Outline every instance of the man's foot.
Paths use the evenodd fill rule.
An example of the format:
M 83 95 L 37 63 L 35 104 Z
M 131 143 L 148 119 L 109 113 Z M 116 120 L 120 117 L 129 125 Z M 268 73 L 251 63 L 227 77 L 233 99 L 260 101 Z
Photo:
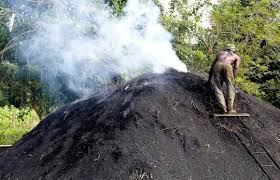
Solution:
M 221 109 L 216 113 L 225 114 L 227 114 L 227 110 Z
M 229 114 L 233 114 L 237 113 L 237 111 L 233 109 L 234 110 L 228 110 L 227 113 Z

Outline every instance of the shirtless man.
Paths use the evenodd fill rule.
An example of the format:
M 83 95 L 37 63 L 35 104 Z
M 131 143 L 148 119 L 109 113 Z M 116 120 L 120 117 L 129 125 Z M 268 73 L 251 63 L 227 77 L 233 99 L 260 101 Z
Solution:
M 223 113 L 236 113 L 236 110 L 233 109 L 233 107 L 235 96 L 234 80 L 237 75 L 241 61 L 239 56 L 233 52 L 235 52 L 235 46 L 231 44 L 228 44 L 224 49 L 224 50 L 218 53 L 214 62 L 213 63 L 209 73 L 209 77 L 208 82 L 211 83 L 212 76 L 214 75 L 214 87 L 215 93 L 218 103 L 221 108 Z M 225 82 L 227 89 L 227 95 L 226 100 L 225 100 L 222 88 L 224 82 Z

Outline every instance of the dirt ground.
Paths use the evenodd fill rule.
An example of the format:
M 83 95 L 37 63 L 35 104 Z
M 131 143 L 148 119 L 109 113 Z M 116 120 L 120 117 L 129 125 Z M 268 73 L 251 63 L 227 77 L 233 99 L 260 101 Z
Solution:
M 245 112 L 252 115 L 248 118 L 214 118 L 210 116 L 216 107 L 211 87 L 207 85 L 206 80 L 196 73 L 179 73 L 175 71 L 170 71 L 163 74 L 147 74 L 132 80 L 125 84 L 121 84 L 87 98 L 63 107 L 43 120 L 40 124 L 13 146 L 0 161 L 0 179 L 27 180 L 35 179 L 96 180 L 189 180 L 218 180 L 227 179 L 231 180 L 266 179 L 280 179 L 280 110 L 243 92 L 238 89 L 236 109 L 240 112 Z

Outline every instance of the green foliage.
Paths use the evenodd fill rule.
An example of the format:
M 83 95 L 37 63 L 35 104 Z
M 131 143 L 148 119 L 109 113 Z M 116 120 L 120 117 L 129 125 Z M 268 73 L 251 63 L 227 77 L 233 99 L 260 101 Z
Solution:
M 252 82 L 249 80 L 245 79 L 241 77 L 237 77 L 236 80 L 236 85 L 237 83 L 239 87 L 247 92 L 260 98 L 265 98 L 265 94 L 264 92 L 260 90 L 260 85 L 256 83 Z
M 192 31 L 193 33 L 195 27 L 195 23 L 191 20 L 191 13 L 188 8 L 185 0 L 180 0 L 176 1 L 170 1 L 170 9 L 166 12 L 163 13 L 162 18 L 162 22 L 165 27 L 168 31 L 172 33 L 173 37 L 173 45 L 179 58 L 183 61 L 192 65 L 193 59 L 194 61 L 193 54 L 192 46 L 190 43 L 190 37 L 192 37 Z
M 25 134 L 31 130 L 33 128 L 39 123 L 39 119 L 35 112 L 30 110 L 31 109 L 18 109 L 12 106 L 5 106 L 1 108 L 0 109 L 0 144 L 3 145 L 8 144 L 12 144 L 18 140 Z
M 7 42 L 8 38 L 8 30 L 6 26 L 5 25 L 5 24 L 8 20 L 8 16 L 10 15 L 10 11 L 6 8 L 5 8 L 2 6 L 0 6 L 0 51 L 4 48 Z
M 6 105 L 12 105 L 18 108 L 25 108 L 25 107 L 34 109 L 40 118 L 41 119 L 58 107 L 77 98 L 70 90 L 66 88 L 63 78 L 60 87 L 54 90 L 47 84 L 43 83 L 41 77 L 42 70 L 35 66 L 29 64 L 26 59 L 22 59 L 18 54 L 18 44 L 19 44 L 28 37 L 28 32 L 33 29 L 29 21 L 25 21 L 24 17 L 17 15 L 16 21 L 12 34 L 8 31 L 6 24 L 11 14 L 9 10 L 0 6 L 0 19 L 2 23 L 0 27 L 0 53 L 5 47 L 12 47 L 3 54 L 0 54 L 0 107 Z
M 199 1 L 192 5 L 192 8 L 189 7 L 189 0 L 171 0 L 170 3 L 170 9 L 162 15 L 162 21 L 167 30 L 172 33 L 173 37 L 173 45 L 179 58 L 193 69 L 197 71 L 207 71 L 211 63 L 211 58 L 214 57 L 212 53 L 212 43 L 208 41 L 209 37 L 208 31 L 201 26 L 201 18 L 202 14 L 200 8 L 209 5 L 209 1 Z
M 242 60 L 242 64 L 238 84 L 245 90 L 271 102 L 276 106 L 280 107 L 279 99 L 278 99 L 276 91 L 280 91 L 279 87 L 280 79 L 279 72 L 280 68 L 279 64 L 280 40 L 280 30 L 279 7 L 273 5 L 273 1 L 268 0 L 252 1 L 230 1 L 226 0 L 214 7 L 212 14 L 213 27 L 210 32 L 218 36 L 216 43 L 217 44 L 216 49 L 220 49 L 224 44 L 233 43 L 237 46 L 237 52 L 240 56 Z
M 201 17 L 200 11 L 202 7 L 211 5 L 205 1 L 201 1 L 189 8 L 187 0 L 170 1 L 170 7 L 169 11 L 165 12 L 162 18 L 163 23 L 168 30 L 174 35 L 174 39 L 173 44 L 179 58 L 194 69 L 200 71 L 208 72 L 217 52 L 219 52 L 227 43 L 233 43 L 237 48 L 237 52 L 242 59 L 242 63 L 240 72 L 236 82 L 242 89 L 263 99 L 268 101 L 277 106 L 280 107 L 279 91 L 280 77 L 280 24 L 279 5 L 272 0 L 261 0 L 257 1 L 247 0 L 223 0 L 218 4 L 212 6 L 211 18 L 212 28 L 202 28 L 200 23 Z
M 115 14 L 117 15 L 122 13 L 123 9 L 126 4 L 128 0 L 105 0 L 105 1 L 113 10 L 114 14 Z

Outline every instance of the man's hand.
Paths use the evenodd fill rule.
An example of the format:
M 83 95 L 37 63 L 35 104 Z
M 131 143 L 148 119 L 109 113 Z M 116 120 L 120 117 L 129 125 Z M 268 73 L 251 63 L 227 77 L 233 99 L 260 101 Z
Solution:
M 211 79 L 208 79 L 207 84 L 208 86 L 212 86 L 212 84 Z
M 234 78 L 236 78 L 238 73 L 238 69 L 236 68 L 234 68 L 233 71 Z
M 208 84 L 211 84 L 211 80 L 213 75 L 213 71 L 215 64 L 217 60 L 217 57 L 214 62 L 213 62 L 209 72 L 208 80 Z

